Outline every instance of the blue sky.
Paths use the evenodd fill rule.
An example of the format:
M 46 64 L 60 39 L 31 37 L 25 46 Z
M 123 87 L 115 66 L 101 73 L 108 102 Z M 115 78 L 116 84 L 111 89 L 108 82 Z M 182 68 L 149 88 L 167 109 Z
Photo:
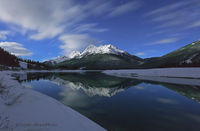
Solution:
M 81 51 L 89 45 L 92 44 L 98 45 L 105 44 L 111 44 L 134 55 L 144 58 L 148 57 L 161 56 L 192 42 L 200 39 L 200 0 L 117 0 L 39 0 L 0 0 L 0 47 L 20 57 L 25 58 L 42 61 L 61 55 L 67 55 L 73 51 Z

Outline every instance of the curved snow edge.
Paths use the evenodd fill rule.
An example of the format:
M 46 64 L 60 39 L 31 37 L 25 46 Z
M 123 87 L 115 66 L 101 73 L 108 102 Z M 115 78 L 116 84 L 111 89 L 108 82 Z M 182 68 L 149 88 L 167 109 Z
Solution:
M 24 88 L 15 80 L 11 79 L 13 78 L 6 73 L 0 72 L 0 85 L 4 87 L 2 92 L 0 94 L 0 129 L 20 131 L 25 130 L 44 130 L 53 131 L 57 130 L 62 131 L 70 130 L 77 131 L 104 131 L 104 129 L 97 124 L 75 111 L 50 97 L 37 92 L 30 89 Z

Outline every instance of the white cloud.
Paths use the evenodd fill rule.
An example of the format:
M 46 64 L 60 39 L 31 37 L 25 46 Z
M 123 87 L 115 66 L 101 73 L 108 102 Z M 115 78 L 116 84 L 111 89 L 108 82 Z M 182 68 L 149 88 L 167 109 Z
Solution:
M 146 45 L 154 45 L 167 44 L 173 43 L 178 41 L 180 39 L 175 37 L 173 38 L 167 38 L 163 39 L 153 42 L 152 42 Z
M 7 39 L 7 35 L 11 33 L 8 31 L 0 31 L 0 40 L 6 40 Z
M 12 1 L 6 0 L 0 0 L 0 20 L 4 22 L 10 23 L 16 25 L 31 31 L 30 36 L 31 39 L 42 40 L 40 39 L 51 38 L 57 36 L 64 32 L 69 32 L 70 28 L 89 17 L 94 16 L 98 16 L 112 11 L 112 15 L 117 15 L 123 13 L 125 13 L 130 10 L 137 6 L 137 2 L 130 2 L 119 6 L 115 8 L 113 2 L 108 2 L 104 0 L 96 0 L 76 3 L 76 1 L 72 0 L 16 0 Z M 93 31 L 101 32 L 106 29 L 96 29 L 92 28 Z
M 98 41 L 90 37 L 86 34 L 66 34 L 61 36 L 60 35 L 59 40 L 63 41 L 63 45 L 60 46 L 60 48 L 64 50 L 64 54 L 67 55 L 71 52 L 76 50 L 80 50 L 91 44 L 96 44 L 97 42 Z
M 36 32 L 32 34 L 31 33 L 30 38 L 37 39 L 50 38 L 55 36 L 63 31 L 66 25 L 62 23 L 70 23 L 73 19 L 73 21 L 77 21 L 81 16 L 81 14 L 79 6 L 73 6 L 72 2 L 63 0 L 58 1 L 56 0 L 25 0 L 17 0 L 11 1 L 5 0 L 1 0 L 0 3 L 0 20 L 9 23 L 18 25 L 22 27 Z M 73 17 L 76 16 L 78 17 Z
M 145 53 L 143 52 L 139 52 L 134 55 L 141 56 L 145 55 Z
M 14 1 L 8 0 L 0 0 L 0 21 L 8 24 L 11 30 L 18 31 L 24 35 L 28 35 L 30 39 L 38 40 L 42 40 L 48 38 L 52 38 L 56 37 L 60 40 L 66 44 L 60 47 L 66 52 L 73 49 L 75 50 L 80 49 L 86 45 L 86 42 L 96 41 L 88 35 L 85 35 L 85 33 L 96 32 L 104 32 L 109 30 L 106 28 L 99 28 L 97 23 L 82 23 L 91 18 L 104 17 L 109 14 L 114 17 L 128 12 L 139 7 L 139 2 L 130 2 L 120 5 L 118 5 L 116 1 L 98 0 L 88 0 L 79 2 L 74 0 L 12 0 Z M 69 37 L 69 40 L 65 39 Z
M 114 7 L 114 8 L 110 14 L 108 15 L 111 16 L 115 16 L 123 14 L 128 12 L 132 10 L 138 9 L 141 5 L 138 1 L 134 1 L 130 2 L 120 5 L 116 7 Z
M 24 45 L 14 42 L 0 42 L 0 47 L 4 49 L 12 54 L 16 55 L 17 56 L 28 56 L 32 55 L 32 52 L 27 49 L 22 46 Z

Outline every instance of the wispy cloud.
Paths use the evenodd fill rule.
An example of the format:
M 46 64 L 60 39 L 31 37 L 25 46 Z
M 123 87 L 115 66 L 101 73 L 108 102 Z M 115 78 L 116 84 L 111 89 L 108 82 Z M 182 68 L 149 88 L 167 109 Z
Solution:
M 169 11 L 177 11 L 177 8 L 180 8 L 188 4 L 190 2 L 186 1 L 182 1 L 180 2 L 179 2 L 168 5 L 158 8 L 146 14 L 146 16 L 155 15 L 165 13 Z
M 6 40 L 7 39 L 7 35 L 10 34 L 10 31 L 0 31 L 0 40 Z
M 76 50 L 80 50 L 86 47 L 87 45 L 92 44 L 96 44 L 98 41 L 92 38 L 86 34 L 66 34 L 61 36 L 60 35 L 59 40 L 63 41 L 63 44 L 59 47 L 64 50 L 64 54 L 67 55 L 72 51 Z
M 81 44 L 77 44 L 77 41 L 84 44 L 84 42 L 79 40 L 90 38 L 89 33 L 94 32 L 104 32 L 110 29 L 104 28 L 99 28 L 97 23 L 85 23 L 88 18 L 101 17 L 103 18 L 109 14 L 110 16 L 115 17 L 121 15 L 130 11 L 138 8 L 142 5 L 137 1 L 127 2 L 120 5 L 116 1 L 98 0 L 88 0 L 80 2 L 72 0 L 16 0 L 12 1 L 6 0 L 0 0 L 0 21 L 8 24 L 11 30 L 15 29 L 14 30 L 28 36 L 30 39 L 39 40 L 54 38 L 59 38 L 60 41 L 67 43 L 65 47 L 70 49 L 72 47 L 78 49 L 83 46 Z M 1 39 L 5 39 L 7 37 L 4 35 L 0 35 Z M 66 36 L 71 39 L 69 40 L 64 39 Z M 67 33 L 68 35 L 63 35 Z M 74 46 L 73 43 L 76 43 Z M 72 46 L 70 47 L 66 47 L 67 46 Z M 73 39 L 75 38 L 78 40 Z
M 146 44 L 148 45 L 157 45 L 168 44 L 176 42 L 180 39 L 175 37 L 173 38 L 166 38 L 156 41 Z
M 159 102 L 165 104 L 178 104 L 178 102 L 173 99 L 165 98 L 158 98 L 156 99 L 158 103 Z
M 23 47 L 23 45 L 19 43 L 13 42 L 0 42 L 0 47 L 1 47 L 12 54 L 16 55 L 17 56 L 28 56 L 32 55 L 32 52 L 29 50 Z
M 88 24 L 82 24 L 76 27 L 73 31 L 77 33 L 90 32 L 105 32 L 109 30 L 110 29 L 104 28 L 99 28 L 95 27 L 99 24 L 95 23 L 92 23 Z
M 89 17 L 102 15 L 110 12 L 112 16 L 116 16 L 127 12 L 135 8 L 138 6 L 137 2 L 131 2 L 118 6 L 113 3 L 115 2 L 108 2 L 104 0 L 100 1 L 100 0 L 89 1 L 76 3 L 75 1 L 71 0 L 50 0 L 52 1 L 46 0 L 18 0 L 12 1 L 2 0 L 0 3 L 0 20 L 6 22 L 19 26 L 28 30 L 33 31 L 31 32 L 29 38 L 39 40 L 47 38 L 51 38 L 61 34 L 64 32 L 69 32 L 71 27 L 76 27 L 77 23 L 79 23 Z M 100 32 L 106 29 L 94 29 L 94 24 L 92 31 L 98 31 Z M 86 24 L 85 26 L 91 26 L 91 24 Z M 47 4 L 48 2 L 48 6 L 43 6 Z M 80 28 L 85 28 L 84 26 Z
M 116 7 L 114 7 L 114 9 L 112 11 L 109 15 L 110 16 L 117 16 L 123 14 L 132 10 L 138 9 L 141 5 L 142 4 L 138 1 L 134 1 L 130 2 L 120 5 Z
M 163 31 L 161 30 L 169 30 L 166 32 L 162 32 L 165 33 L 179 33 L 184 31 L 185 30 L 192 30 L 192 28 L 197 27 L 195 28 L 200 27 L 200 22 L 199 24 L 200 18 L 200 4 L 199 0 L 192 0 L 188 1 L 186 0 L 182 0 L 184 1 L 176 2 L 160 7 L 151 11 L 146 14 L 145 13 L 145 17 L 149 19 L 150 22 L 157 23 L 157 27 L 156 29 L 161 32 Z
M 196 21 L 187 27 L 190 28 L 200 27 L 200 20 Z

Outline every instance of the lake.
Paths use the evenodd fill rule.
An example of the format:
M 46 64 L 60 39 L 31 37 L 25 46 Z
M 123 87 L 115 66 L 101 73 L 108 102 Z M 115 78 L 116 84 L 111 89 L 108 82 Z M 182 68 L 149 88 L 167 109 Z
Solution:
M 122 78 L 108 75 L 98 72 L 86 72 L 84 73 L 29 73 L 22 75 L 15 75 L 19 81 L 24 87 L 29 88 L 51 97 L 70 107 L 110 131 L 200 131 L 200 87 L 198 86 L 185 85 L 173 84 L 151 81 L 128 78 Z

